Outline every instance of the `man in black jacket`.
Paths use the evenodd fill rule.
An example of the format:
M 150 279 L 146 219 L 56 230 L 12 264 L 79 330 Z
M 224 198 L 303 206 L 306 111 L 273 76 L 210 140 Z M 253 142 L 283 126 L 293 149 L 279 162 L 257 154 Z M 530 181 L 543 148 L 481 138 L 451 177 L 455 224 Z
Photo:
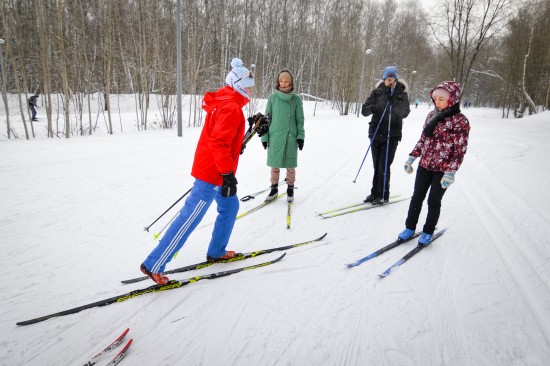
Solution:
M 410 112 L 408 96 L 408 86 L 405 81 L 399 78 L 397 67 L 389 66 L 384 69 L 382 79 L 378 83 L 362 107 L 362 116 L 368 116 L 372 114 L 372 118 L 369 124 L 369 137 L 371 144 L 374 172 L 371 192 L 363 202 L 370 202 L 374 205 L 388 202 L 390 185 L 390 167 L 393 161 L 398 144 L 402 137 L 402 130 L 403 118 L 407 117 Z
M 32 117 L 32 121 L 37 121 L 36 117 L 37 111 L 36 113 L 37 101 L 39 95 L 38 91 L 36 94 L 32 96 L 28 99 L 29 107 L 31 111 Z

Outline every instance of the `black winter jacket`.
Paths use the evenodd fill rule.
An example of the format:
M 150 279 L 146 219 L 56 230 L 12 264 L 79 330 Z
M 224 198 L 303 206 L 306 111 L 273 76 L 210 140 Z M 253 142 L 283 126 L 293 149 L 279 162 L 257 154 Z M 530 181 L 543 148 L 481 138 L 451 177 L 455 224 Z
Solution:
M 391 91 L 390 87 L 386 86 L 382 80 L 380 80 L 362 107 L 362 115 L 365 116 L 373 115 L 369 125 L 369 139 L 373 139 L 384 143 L 387 139 L 390 114 L 390 106 L 386 107 Z M 391 108 L 391 115 L 390 138 L 400 141 L 402 137 L 402 127 L 403 119 L 409 115 L 410 111 L 408 96 L 408 85 L 404 80 L 398 79 L 396 84 L 394 93 L 392 97 Z M 380 125 L 375 137 L 374 134 L 380 121 Z

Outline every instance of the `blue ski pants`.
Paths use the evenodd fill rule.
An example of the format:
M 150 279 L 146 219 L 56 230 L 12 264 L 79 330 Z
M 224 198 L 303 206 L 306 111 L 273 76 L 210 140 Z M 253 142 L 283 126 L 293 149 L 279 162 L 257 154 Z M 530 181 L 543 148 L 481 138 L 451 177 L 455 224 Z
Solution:
M 164 272 L 166 264 L 170 262 L 175 253 L 179 251 L 195 228 L 198 226 L 213 201 L 216 199 L 218 215 L 216 219 L 210 243 L 208 248 L 207 255 L 213 257 L 220 257 L 226 254 L 226 247 L 230 238 L 239 208 L 239 201 L 236 195 L 227 197 L 221 197 L 221 187 L 196 179 L 192 188 L 189 196 L 179 214 L 170 225 L 162 238 L 156 248 L 152 251 L 144 262 L 145 267 L 150 271 L 154 273 L 160 273 Z

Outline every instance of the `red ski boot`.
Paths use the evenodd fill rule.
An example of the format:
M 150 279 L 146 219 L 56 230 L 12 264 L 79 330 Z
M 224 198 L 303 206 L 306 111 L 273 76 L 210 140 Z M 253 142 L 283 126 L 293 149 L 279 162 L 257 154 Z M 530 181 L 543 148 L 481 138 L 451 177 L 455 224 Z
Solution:
M 144 264 L 141 264 L 140 270 L 151 279 L 155 282 L 160 285 L 166 285 L 169 281 L 169 279 L 165 276 L 159 273 L 153 273 L 148 270 L 145 266 Z

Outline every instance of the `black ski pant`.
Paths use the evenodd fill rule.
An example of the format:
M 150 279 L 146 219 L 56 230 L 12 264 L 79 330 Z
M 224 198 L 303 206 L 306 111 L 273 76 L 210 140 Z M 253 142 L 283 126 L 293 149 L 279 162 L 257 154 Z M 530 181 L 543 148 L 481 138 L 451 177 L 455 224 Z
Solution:
M 428 190 L 430 191 L 427 202 L 428 206 L 428 214 L 423 228 L 423 232 L 429 234 L 433 234 L 439 219 L 442 199 L 446 190 L 441 187 L 441 180 L 444 174 L 443 172 L 439 172 L 431 171 L 419 166 L 417 170 L 414 188 L 414 192 L 409 206 L 408 215 L 405 223 L 407 229 L 415 230 L 417 224 L 424 200 L 427 194 Z
M 396 139 L 389 139 L 389 150 L 387 151 L 388 143 L 373 140 L 371 144 L 372 157 L 373 161 L 374 173 L 372 184 L 371 193 L 374 197 L 381 198 L 384 193 L 384 199 L 389 199 L 390 179 L 391 173 L 390 168 L 394 158 L 399 141 Z M 386 152 L 387 154 L 387 170 L 386 167 Z M 384 181 L 385 183 L 385 190 L 384 187 Z

